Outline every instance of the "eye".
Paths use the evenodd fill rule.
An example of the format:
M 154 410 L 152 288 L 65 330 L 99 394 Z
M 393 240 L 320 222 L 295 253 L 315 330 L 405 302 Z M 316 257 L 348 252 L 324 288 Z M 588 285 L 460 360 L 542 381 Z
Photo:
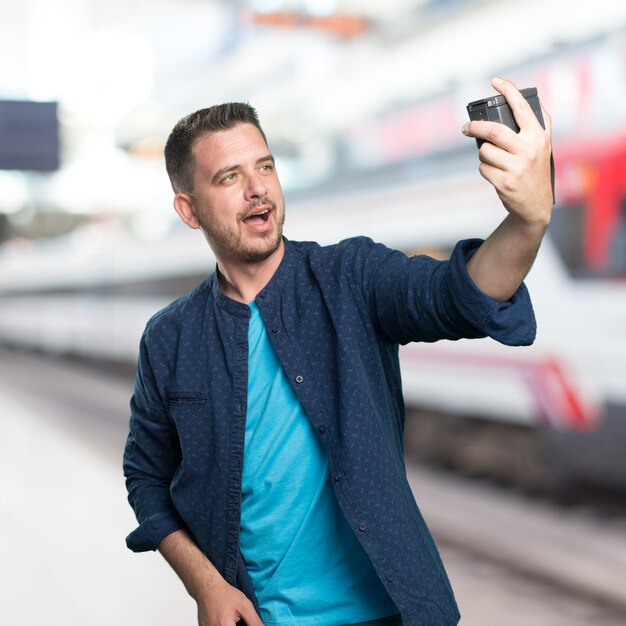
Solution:
M 233 182 L 235 181 L 237 177 L 237 173 L 233 172 L 232 172 L 223 177 L 220 182 L 223 183 L 228 183 Z
M 264 164 L 260 167 L 260 171 L 268 173 L 273 171 L 274 169 L 274 165 L 271 163 L 266 163 L 268 164 Z

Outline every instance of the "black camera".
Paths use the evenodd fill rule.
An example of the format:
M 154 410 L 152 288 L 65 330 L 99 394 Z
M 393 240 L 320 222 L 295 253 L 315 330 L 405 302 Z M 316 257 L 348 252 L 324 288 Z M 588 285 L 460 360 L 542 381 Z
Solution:
M 516 122 L 512 112 L 504 96 L 500 95 L 496 95 L 491 97 L 471 102 L 467 106 L 468 113 L 471 120 L 483 120 L 496 122 L 504 124 L 512 129 L 516 132 L 520 130 Z M 526 88 L 519 91 L 529 103 L 531 107 L 543 128 L 546 129 L 536 88 Z M 482 145 L 485 140 L 477 139 L 478 146 Z
M 466 107 L 470 120 L 483 120 L 496 122 L 504 124 L 518 133 L 520 129 L 515 120 L 513 113 L 504 96 L 500 95 L 494 95 L 494 96 L 471 102 Z M 541 125 L 545 130 L 545 123 L 543 117 L 537 90 L 535 87 L 522 89 L 521 88 L 520 92 L 528 102 Z M 551 177 L 553 196 L 554 202 L 554 164 L 552 153 L 550 158 L 551 172 Z M 479 148 L 485 140 L 477 138 L 476 141 Z

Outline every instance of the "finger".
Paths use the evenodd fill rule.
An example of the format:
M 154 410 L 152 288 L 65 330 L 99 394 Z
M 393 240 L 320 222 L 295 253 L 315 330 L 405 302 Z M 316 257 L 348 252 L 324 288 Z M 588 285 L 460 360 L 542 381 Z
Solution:
M 512 162 L 512 156 L 510 152 L 500 148 L 493 144 L 485 141 L 481 146 L 478 153 L 479 159 L 482 163 L 488 164 L 501 170 L 505 170 L 511 166 Z
M 254 607 L 251 602 L 248 601 L 239 608 L 239 614 L 244 620 L 247 626 L 264 626 Z
M 528 102 L 517 88 L 512 82 L 501 78 L 497 77 L 492 79 L 492 86 L 500 93 L 504 96 L 511 109 L 516 122 L 520 129 L 530 129 L 540 125 L 536 116 Z
M 519 145 L 519 138 L 516 132 L 507 126 L 501 123 L 482 120 L 475 120 L 466 123 L 461 130 L 465 135 L 481 139 L 489 143 L 497 146 L 509 152 L 515 152 L 515 148 Z
M 486 180 L 498 191 L 502 183 L 504 174 L 502 170 L 490 164 L 486 163 L 480 163 L 479 167 L 479 171 L 482 177 Z

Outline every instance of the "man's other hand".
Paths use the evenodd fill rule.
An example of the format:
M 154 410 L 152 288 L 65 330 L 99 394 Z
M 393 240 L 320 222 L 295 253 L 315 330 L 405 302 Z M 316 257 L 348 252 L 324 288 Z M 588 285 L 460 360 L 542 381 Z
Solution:
M 264 626 L 252 603 L 244 594 L 221 578 L 216 577 L 197 599 L 198 609 L 198 626 L 234 626 L 242 620 L 245 622 L 246 626 Z

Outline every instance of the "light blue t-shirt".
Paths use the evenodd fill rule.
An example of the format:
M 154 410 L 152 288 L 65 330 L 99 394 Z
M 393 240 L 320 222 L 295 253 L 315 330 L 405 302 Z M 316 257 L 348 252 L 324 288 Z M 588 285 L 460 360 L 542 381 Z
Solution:
M 248 406 L 245 436 L 240 544 L 242 554 L 260 604 L 262 619 L 266 625 L 295 626 L 331 626 L 370 620 L 399 612 L 376 575 L 369 559 L 340 511 L 331 483 L 326 453 L 288 381 L 267 334 L 259 309 L 255 303 L 250 303 Z

